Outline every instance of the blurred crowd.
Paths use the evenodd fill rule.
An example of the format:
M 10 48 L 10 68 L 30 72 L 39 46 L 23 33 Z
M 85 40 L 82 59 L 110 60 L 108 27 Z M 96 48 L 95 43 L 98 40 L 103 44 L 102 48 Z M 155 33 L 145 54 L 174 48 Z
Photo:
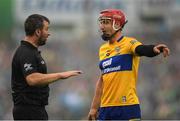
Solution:
M 40 48 L 43 56 L 46 60 L 49 72 L 64 71 L 72 69 L 80 69 L 84 71 L 84 74 L 78 77 L 60 81 L 49 86 L 51 90 L 50 95 L 49 104 L 47 108 L 50 118 L 51 119 L 86 119 L 90 106 L 94 92 L 95 85 L 97 78 L 100 73 L 98 67 L 98 47 L 102 41 L 98 37 L 94 37 L 91 41 L 80 40 L 76 41 L 73 40 L 66 42 L 59 40 L 50 40 L 46 46 Z M 177 55 L 180 53 L 180 36 L 178 32 L 180 28 L 177 28 L 167 33 L 163 33 L 163 34 L 167 36 L 166 38 L 161 37 L 162 33 L 151 33 L 145 31 L 137 33 L 130 35 L 135 37 L 143 43 L 146 44 L 154 44 L 162 42 L 166 43 L 170 47 L 171 51 L 171 55 L 167 58 L 163 59 L 162 55 L 152 58 L 142 57 L 141 60 L 139 72 L 138 87 L 138 93 L 140 98 L 142 114 L 142 119 L 180 119 L 180 80 L 179 82 L 180 74 L 180 70 L 178 65 L 180 65 L 180 56 Z M 9 47 L 13 45 L 8 45 L 5 41 L 1 41 L 0 46 L 0 65 L 1 69 L 0 78 L 0 119 L 12 119 L 12 113 L 11 115 L 12 106 L 11 91 L 10 87 L 11 65 L 11 61 L 13 52 L 16 47 L 11 48 Z
M 84 72 L 82 75 L 54 83 L 50 85 L 50 91 L 49 104 L 46 108 L 49 115 L 49 120 L 72 120 L 83 120 L 87 118 L 94 92 L 96 82 L 100 73 L 98 66 L 98 53 L 99 47 L 103 42 L 98 34 L 91 34 L 89 31 L 85 36 L 78 39 L 73 38 L 69 39 L 61 37 L 50 38 L 45 46 L 39 48 L 41 51 L 42 55 L 46 61 L 49 73 L 53 72 L 70 70 L 75 69 L 79 69 Z M 164 59 L 162 55 L 157 56 L 153 58 L 141 57 L 137 86 L 138 94 L 140 99 L 142 114 L 142 119 L 159 119 L 161 120 L 180 119 L 180 80 L 180 56 L 178 56 L 180 52 L 180 26 L 177 26 L 170 28 L 164 24 L 158 23 L 157 17 L 154 26 L 152 26 L 147 18 L 142 18 L 141 24 L 134 30 L 127 34 L 127 36 L 135 37 L 138 40 L 145 44 L 151 44 L 164 43 L 168 45 L 171 51 L 170 56 Z M 12 120 L 12 111 L 11 82 L 11 63 L 13 52 L 20 43 L 20 40 L 3 38 L 0 37 L 0 68 L 1 66 L 0 75 L 0 120 Z M 15 28 L 9 36 L 13 36 L 17 30 Z M 133 20 L 128 20 L 135 25 Z M 88 23 L 85 29 L 89 29 Z M 124 33 L 126 37 L 126 30 Z

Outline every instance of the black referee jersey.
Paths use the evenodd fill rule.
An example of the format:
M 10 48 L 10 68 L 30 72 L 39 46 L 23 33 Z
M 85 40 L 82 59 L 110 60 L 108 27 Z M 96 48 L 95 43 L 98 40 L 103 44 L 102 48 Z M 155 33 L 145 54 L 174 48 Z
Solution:
M 49 87 L 48 85 L 42 86 L 29 86 L 26 81 L 26 76 L 35 72 L 43 73 L 46 74 L 47 72 L 46 64 L 37 48 L 35 47 L 30 43 L 26 41 L 21 41 L 21 44 L 17 49 L 14 55 L 12 62 L 12 74 L 11 78 L 12 94 L 14 105 L 29 105 L 44 106 L 48 104 L 49 91 Z

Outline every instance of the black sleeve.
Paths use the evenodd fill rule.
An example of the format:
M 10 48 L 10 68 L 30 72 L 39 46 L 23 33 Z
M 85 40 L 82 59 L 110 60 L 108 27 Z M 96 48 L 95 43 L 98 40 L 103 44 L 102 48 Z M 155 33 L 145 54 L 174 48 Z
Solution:
M 140 45 L 138 46 L 137 46 L 135 50 L 136 54 L 139 54 L 137 55 L 142 56 L 153 57 L 159 54 L 155 53 L 154 53 L 153 49 L 155 45 Z
M 37 65 L 34 53 L 30 52 L 29 52 L 25 50 L 26 51 L 22 52 L 22 56 L 20 58 L 20 66 L 22 67 L 20 67 L 23 73 L 24 77 L 26 77 L 26 76 L 35 72 L 37 72 Z

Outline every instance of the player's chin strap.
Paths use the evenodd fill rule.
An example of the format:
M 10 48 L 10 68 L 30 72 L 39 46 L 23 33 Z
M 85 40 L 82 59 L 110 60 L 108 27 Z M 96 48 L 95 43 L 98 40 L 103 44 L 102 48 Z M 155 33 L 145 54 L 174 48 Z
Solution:
M 127 20 L 123 26 L 116 30 L 115 28 L 114 25 L 114 21 L 113 24 L 113 29 L 115 29 L 116 31 L 110 36 L 103 34 L 102 33 L 101 38 L 105 41 L 111 40 L 117 33 L 118 31 L 122 31 L 122 30 L 124 26 L 128 21 Z

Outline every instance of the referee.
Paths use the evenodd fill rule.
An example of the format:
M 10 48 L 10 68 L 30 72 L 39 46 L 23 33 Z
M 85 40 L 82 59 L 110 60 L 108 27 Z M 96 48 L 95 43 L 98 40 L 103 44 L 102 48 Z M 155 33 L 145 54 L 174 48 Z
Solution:
M 24 24 L 25 33 L 26 35 L 24 39 L 22 40 L 20 45 L 17 49 L 13 57 L 12 64 L 12 74 L 11 78 L 12 94 L 14 104 L 13 111 L 13 116 L 14 120 L 48 120 L 48 115 L 45 109 L 45 106 L 48 105 L 49 89 L 49 88 L 48 84 L 52 83 L 60 79 L 64 79 L 68 78 L 72 76 L 76 76 L 82 73 L 82 71 L 77 70 L 47 74 L 47 70 L 45 61 L 44 60 L 41 55 L 40 51 L 38 49 L 39 46 L 45 45 L 47 39 L 50 34 L 48 30 L 49 30 L 49 26 L 50 22 L 48 18 L 42 15 L 36 14 L 34 14 L 29 16 L 26 20 Z

